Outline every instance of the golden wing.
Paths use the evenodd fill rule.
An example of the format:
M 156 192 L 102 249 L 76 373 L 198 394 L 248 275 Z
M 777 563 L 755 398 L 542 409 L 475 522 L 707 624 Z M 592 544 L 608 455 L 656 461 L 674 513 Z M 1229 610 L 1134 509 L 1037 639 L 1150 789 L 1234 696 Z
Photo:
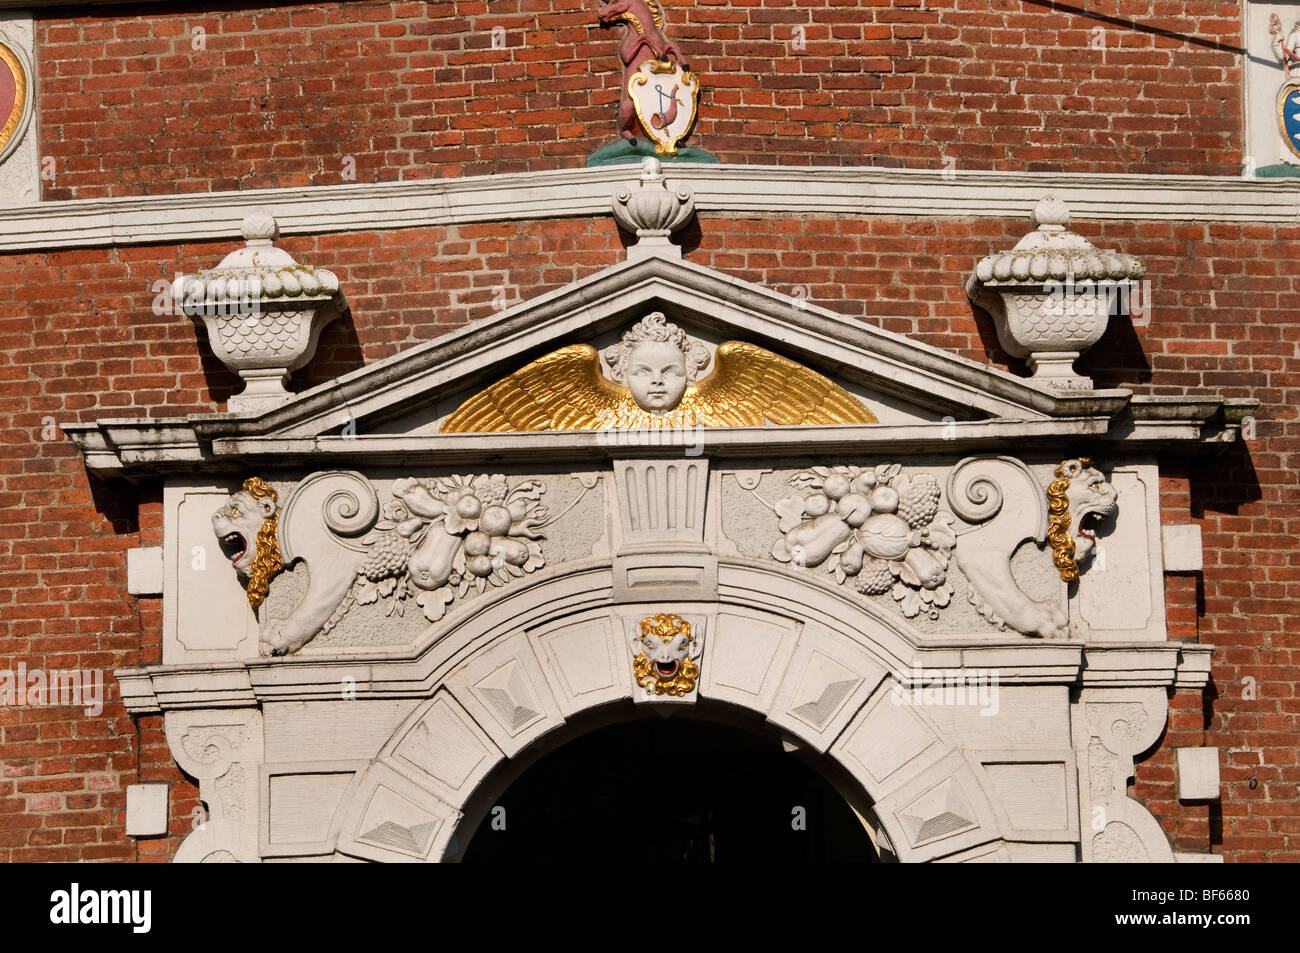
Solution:
M 856 398 L 827 378 L 808 368 L 752 344 L 730 341 L 722 344 L 715 350 L 715 371 L 689 391 L 684 400 L 693 404 L 698 422 L 705 426 L 761 426 L 768 422 L 779 425 L 858 424 L 878 422 L 874 414 Z
M 440 427 L 440 432 L 449 433 L 593 429 L 608 425 L 624 402 L 627 391 L 601 376 L 597 351 L 588 345 L 572 345 L 550 353 L 492 385 L 464 402 Z

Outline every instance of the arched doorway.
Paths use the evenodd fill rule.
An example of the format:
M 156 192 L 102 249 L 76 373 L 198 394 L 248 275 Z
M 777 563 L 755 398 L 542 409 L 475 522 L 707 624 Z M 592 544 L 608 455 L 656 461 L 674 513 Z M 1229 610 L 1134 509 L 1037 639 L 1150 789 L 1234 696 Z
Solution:
M 641 717 L 602 726 L 548 752 L 520 773 L 490 805 L 461 856 L 464 863 L 526 863 L 555 861 L 688 863 L 819 862 L 879 862 L 877 851 L 859 816 L 820 772 L 784 748 L 773 738 L 728 724 L 675 714 L 670 719 L 646 713 Z
M 1056 680 L 1055 669 L 1042 667 L 1041 654 L 1062 651 L 1053 644 L 980 645 L 1025 680 L 1003 688 L 998 717 L 984 716 L 977 705 L 942 707 L 901 688 L 898 674 L 960 660 L 944 647 L 937 656 L 901 618 L 807 581 L 738 559 L 718 562 L 720 598 L 716 603 L 675 603 L 668 607 L 698 621 L 705 636 L 696 700 L 646 703 L 634 681 L 627 632 L 636 621 L 665 608 L 662 603 L 613 603 L 611 574 L 600 560 L 522 585 L 490 601 L 412 660 L 374 667 L 369 678 L 415 690 L 425 696 L 349 784 L 333 817 L 330 834 L 338 854 L 374 861 L 462 860 L 480 827 L 518 779 L 552 753 L 605 726 L 661 718 L 720 722 L 756 735 L 776 751 L 787 751 L 839 790 L 885 861 L 1003 861 L 1011 855 L 1007 831 L 1062 858 L 1078 840 L 1074 753 L 1067 743 L 1068 697 L 1056 685 L 1037 686 L 1037 679 Z M 663 779 L 652 774 L 649 781 L 621 789 L 630 813 L 644 817 L 645 838 L 666 798 Z M 657 741 L 641 748 L 649 757 L 664 747 Z M 605 757 L 599 749 L 586 752 L 587 764 Z M 1016 748 L 1004 744 L 1007 731 L 1021 742 Z M 786 825 L 794 805 L 783 805 Z

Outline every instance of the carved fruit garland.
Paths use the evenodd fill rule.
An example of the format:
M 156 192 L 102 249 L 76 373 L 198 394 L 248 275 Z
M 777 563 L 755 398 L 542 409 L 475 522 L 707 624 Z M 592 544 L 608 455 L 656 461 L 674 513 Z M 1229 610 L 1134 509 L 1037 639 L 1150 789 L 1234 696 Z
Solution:
M 905 617 L 912 618 L 924 611 L 932 619 L 949 603 L 953 591 L 945 579 L 956 537 L 952 530 L 953 515 L 939 509 L 940 489 L 937 480 L 929 474 L 904 475 L 899 464 L 882 464 L 874 468 L 844 467 L 816 467 L 796 473 L 788 481 L 799 493 L 775 504 L 782 536 L 771 551 L 776 560 L 807 568 L 824 565 L 840 585 L 852 577 L 856 589 L 865 595 L 891 594 Z
M 546 565 L 539 541 L 544 536 L 539 532 L 548 512 L 539 502 L 546 485 L 538 481 L 526 481 L 509 488 L 503 474 L 453 477 L 424 482 L 411 478 L 397 479 L 392 488 L 393 499 L 383 507 L 383 517 L 361 544 L 372 548 L 358 575 L 353 597 L 358 605 L 374 604 L 379 598 L 396 597 L 388 612 L 402 613 L 404 600 L 413 594 L 428 621 L 440 621 L 450 603 L 473 588 L 482 594 L 490 584 L 497 587 Z

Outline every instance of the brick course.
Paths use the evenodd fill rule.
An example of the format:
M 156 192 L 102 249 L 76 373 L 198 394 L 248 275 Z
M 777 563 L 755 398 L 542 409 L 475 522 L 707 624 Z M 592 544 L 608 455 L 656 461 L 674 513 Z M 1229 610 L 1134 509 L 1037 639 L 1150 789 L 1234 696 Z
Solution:
M 420 3 L 371 1 L 245 9 L 228 3 L 178 11 L 168 6 L 56 8 L 37 20 L 41 154 L 55 160 L 43 197 L 60 199 L 398 180 L 572 167 L 615 136 L 613 117 L 621 72 L 614 31 L 598 28 L 594 6 L 581 0 L 508 0 Z M 999 0 L 695 0 L 667 5 L 668 34 L 681 47 L 706 90 L 693 142 L 727 162 L 1000 170 L 1235 175 L 1243 168 L 1241 10 L 1236 3 L 1100 0 L 1084 5 Z

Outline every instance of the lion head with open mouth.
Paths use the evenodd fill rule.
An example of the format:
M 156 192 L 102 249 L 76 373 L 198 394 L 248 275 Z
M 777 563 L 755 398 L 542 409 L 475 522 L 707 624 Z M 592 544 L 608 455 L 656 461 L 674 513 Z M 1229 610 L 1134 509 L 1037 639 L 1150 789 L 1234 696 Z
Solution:
M 660 613 L 643 619 L 639 622 L 639 632 L 632 637 L 631 644 L 634 654 L 633 669 L 637 684 L 647 691 L 658 695 L 685 696 L 694 690 L 700 669 L 695 659 L 699 656 L 702 646 L 693 634 L 691 624 L 678 615 Z
M 1055 478 L 1046 490 L 1049 512 L 1048 538 L 1053 550 L 1053 561 L 1063 581 L 1076 581 L 1079 577 L 1079 567 L 1092 559 L 1096 548 L 1095 527 L 1117 511 L 1117 491 L 1091 463 L 1089 457 L 1065 460 L 1053 473 Z
M 271 580 L 284 567 L 277 536 L 278 506 L 276 491 L 258 477 L 250 477 L 243 482 L 242 489 L 230 495 L 225 504 L 212 515 L 212 525 L 222 551 L 240 576 L 247 579 L 247 597 L 251 607 L 257 609 L 266 598 Z

